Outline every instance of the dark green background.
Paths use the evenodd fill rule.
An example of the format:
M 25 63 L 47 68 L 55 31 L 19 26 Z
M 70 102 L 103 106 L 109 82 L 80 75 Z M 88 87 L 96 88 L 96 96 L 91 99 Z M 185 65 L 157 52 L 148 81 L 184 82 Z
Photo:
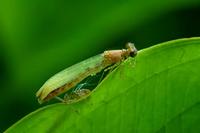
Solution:
M 0 3 L 0 88 L 0 132 L 4 130 L 21 118 L 31 112 L 44 105 L 39 105 L 35 97 L 36 92 L 44 82 L 44 81 L 57 72 L 75 63 L 102 52 L 106 49 L 123 48 L 125 43 L 129 41 L 134 42 L 139 49 L 153 45 L 162 42 L 179 38 L 191 37 L 196 36 L 200 36 L 200 0 L 168 0 L 160 2 L 156 0 L 146 1 L 137 0 L 133 1 L 116 1 L 112 0 L 106 1 L 79 1 L 49 0 L 1 0 Z

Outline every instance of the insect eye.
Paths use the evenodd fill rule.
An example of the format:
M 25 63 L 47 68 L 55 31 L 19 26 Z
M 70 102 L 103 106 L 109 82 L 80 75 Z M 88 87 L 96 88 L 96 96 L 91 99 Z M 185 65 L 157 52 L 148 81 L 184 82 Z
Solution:
M 137 52 L 137 50 L 134 45 L 134 44 L 129 42 L 129 43 L 126 44 L 126 48 L 128 49 L 130 57 L 131 56 L 132 57 L 136 56 Z

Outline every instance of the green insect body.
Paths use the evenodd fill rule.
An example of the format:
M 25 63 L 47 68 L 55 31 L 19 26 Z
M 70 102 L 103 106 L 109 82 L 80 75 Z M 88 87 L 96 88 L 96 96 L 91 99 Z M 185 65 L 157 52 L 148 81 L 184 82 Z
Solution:
M 62 71 L 56 74 L 45 82 L 44 84 L 39 90 L 36 94 L 36 98 L 37 96 L 38 98 L 39 103 L 42 103 L 51 99 L 65 92 L 74 87 L 79 83 L 86 78 L 91 75 L 94 75 L 109 66 L 119 62 L 125 59 L 130 56 L 135 56 L 137 53 L 137 51 L 133 44 L 129 43 L 128 42 L 127 49 L 117 50 L 112 50 L 106 51 L 103 53 L 90 58 L 85 60 L 70 67 L 65 69 Z

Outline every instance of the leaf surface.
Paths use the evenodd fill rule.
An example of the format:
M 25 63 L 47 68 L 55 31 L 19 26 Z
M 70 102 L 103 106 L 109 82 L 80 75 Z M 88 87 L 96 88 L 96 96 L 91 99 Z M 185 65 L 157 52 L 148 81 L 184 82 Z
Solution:
M 146 49 L 140 50 L 135 58 L 130 58 L 123 62 L 98 85 L 89 98 L 75 104 L 67 105 L 62 103 L 46 106 L 31 113 L 9 128 L 6 132 L 34 132 L 68 132 L 72 133 L 83 132 L 87 133 L 94 132 L 100 133 L 104 132 L 108 133 L 112 132 L 135 133 L 189 133 L 187 132 L 194 133 L 200 132 L 199 124 L 200 122 L 200 81 L 200 38 L 188 38 L 162 43 Z

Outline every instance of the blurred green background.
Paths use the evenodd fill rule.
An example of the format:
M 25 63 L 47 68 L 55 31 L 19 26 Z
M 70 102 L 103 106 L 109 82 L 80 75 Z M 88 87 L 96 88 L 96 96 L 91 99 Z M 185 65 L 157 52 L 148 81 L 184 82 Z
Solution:
M 135 0 L 120 0 L 116 1 L 112 0 L 92 1 L 87 0 L 83 1 L 59 0 L 1 0 L 0 3 L 0 92 L 0 132 L 2 132 L 21 118 L 31 112 L 45 105 L 39 105 L 35 97 L 35 93 L 48 78 L 57 72 L 75 63 L 102 52 L 107 49 L 119 48 L 123 48 L 125 43 L 130 41 L 135 43 L 138 49 L 144 48 L 158 43 L 179 38 L 200 36 L 200 0 L 169 0 L 163 1 L 153 0 L 149 1 Z

